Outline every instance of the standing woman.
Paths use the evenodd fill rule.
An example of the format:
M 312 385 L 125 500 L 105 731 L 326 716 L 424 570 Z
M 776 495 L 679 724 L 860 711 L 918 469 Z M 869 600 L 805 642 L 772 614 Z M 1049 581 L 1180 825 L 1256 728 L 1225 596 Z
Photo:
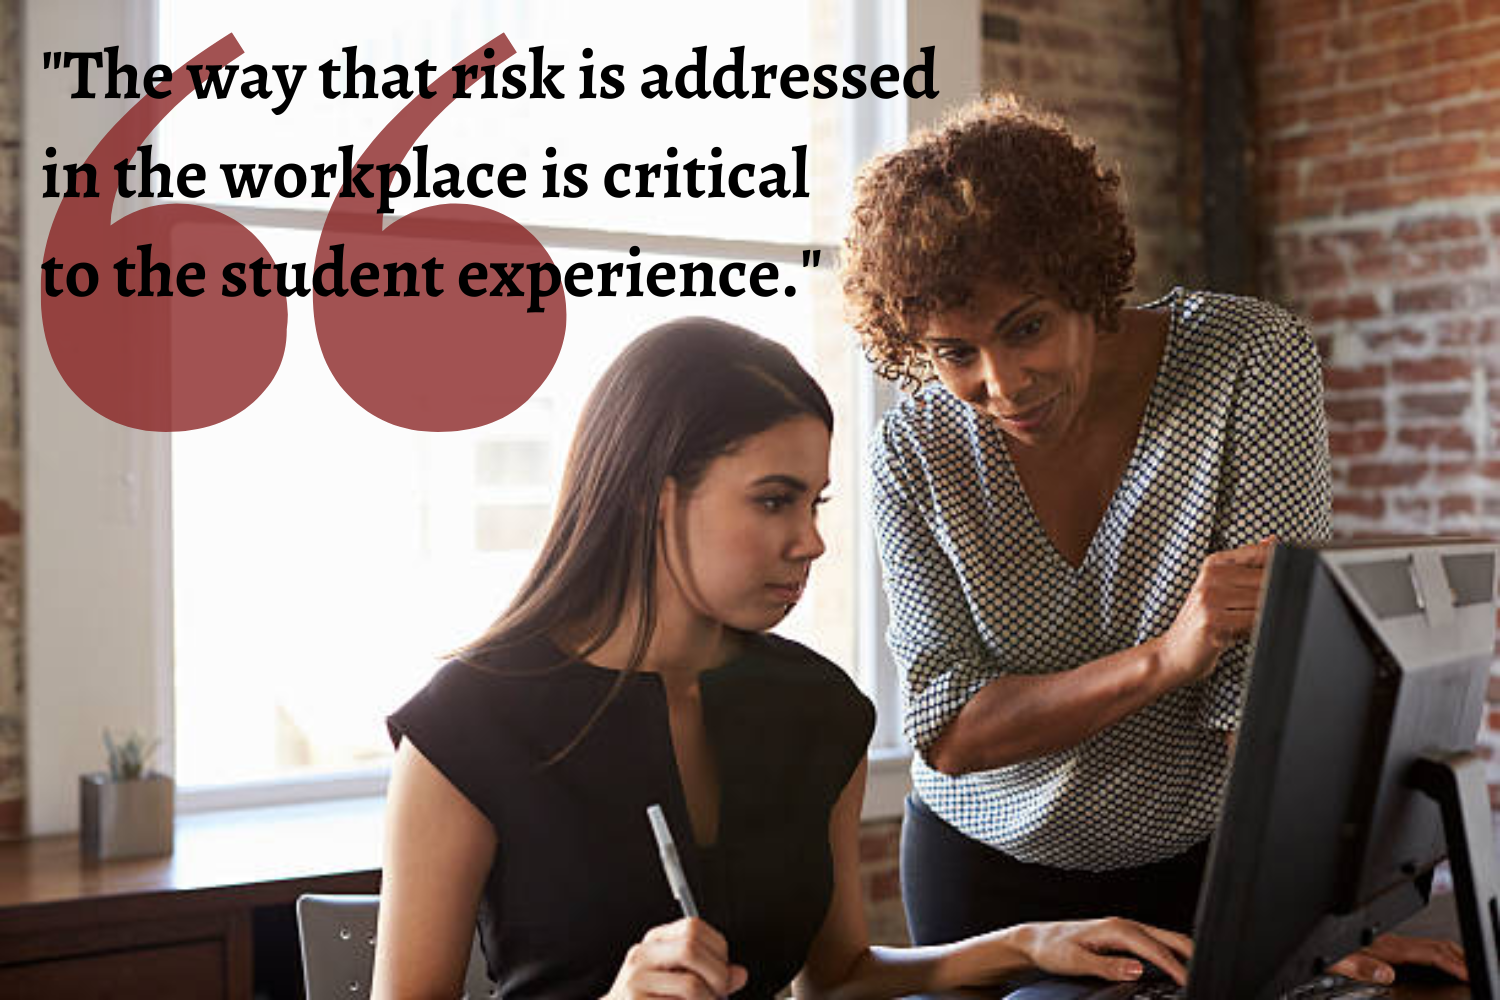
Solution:
M 900 950 L 869 947 L 860 894 L 858 831 L 873 708 L 842 671 L 809 649 L 766 633 L 797 603 L 822 544 L 815 517 L 827 480 L 832 415 L 823 392 L 784 348 L 740 328 L 708 320 L 685 320 L 651 330 L 626 348 L 589 397 L 571 450 L 554 521 L 531 573 L 499 620 L 388 721 L 398 749 L 391 779 L 374 985 L 377 998 L 455 996 L 460 990 L 476 916 L 491 975 L 505 998 L 772 996 L 796 976 L 799 996 L 885 997 L 985 982 L 1032 967 L 1124 979 L 1140 974 L 1139 955 L 1179 977 L 1190 943 L 1178 935 L 1121 920 L 1018 926 L 945 947 Z M 662 869 L 645 810 L 662 805 L 703 919 L 682 919 Z
M 905 731 L 916 752 L 902 847 L 903 886 L 911 931 L 918 942 L 954 940 L 981 926 L 1105 910 L 1185 931 L 1190 926 L 1246 683 L 1246 648 L 1271 538 L 1311 541 L 1329 536 L 1330 479 L 1319 355 L 1302 323 L 1278 307 L 1250 299 L 1179 289 L 1138 307 L 1123 306 L 1133 283 L 1134 240 L 1120 203 L 1120 177 L 1059 120 L 997 96 L 867 165 L 858 182 L 842 279 L 853 322 L 878 373 L 914 390 L 885 415 L 871 445 L 874 504 L 891 619 L 888 638 L 903 677 Z

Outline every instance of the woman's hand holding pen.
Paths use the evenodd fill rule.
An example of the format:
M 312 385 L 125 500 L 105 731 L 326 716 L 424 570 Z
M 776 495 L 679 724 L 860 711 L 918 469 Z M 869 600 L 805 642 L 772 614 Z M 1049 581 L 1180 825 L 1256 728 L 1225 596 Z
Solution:
M 720 933 L 701 919 L 685 918 L 652 929 L 628 952 L 614 983 L 605 1000 L 632 1000 L 645 997 L 665 997 L 683 1000 L 712 1000 L 730 995 L 743 987 L 749 977 L 744 967 L 729 963 L 728 945 Z
M 1249 636 L 1259 607 L 1261 586 L 1274 538 L 1268 538 L 1258 543 L 1212 554 L 1204 561 L 1196 580 L 1170 628 L 1156 641 L 1174 688 L 1201 680 L 1212 671 L 1221 653 Z

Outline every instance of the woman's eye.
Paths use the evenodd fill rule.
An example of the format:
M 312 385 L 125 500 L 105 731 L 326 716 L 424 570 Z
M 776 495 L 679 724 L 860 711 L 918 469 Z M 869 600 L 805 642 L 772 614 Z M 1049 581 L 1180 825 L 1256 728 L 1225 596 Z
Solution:
M 974 350 L 966 347 L 956 348 L 940 348 L 935 351 L 935 357 L 943 364 L 956 367 L 966 364 L 974 357 Z
M 1045 316 L 1035 316 L 1012 328 L 1009 339 L 1015 342 L 1024 342 L 1039 336 L 1045 326 Z
M 760 497 L 756 502 L 769 512 L 775 513 L 784 509 L 793 502 L 793 498 L 788 494 Z

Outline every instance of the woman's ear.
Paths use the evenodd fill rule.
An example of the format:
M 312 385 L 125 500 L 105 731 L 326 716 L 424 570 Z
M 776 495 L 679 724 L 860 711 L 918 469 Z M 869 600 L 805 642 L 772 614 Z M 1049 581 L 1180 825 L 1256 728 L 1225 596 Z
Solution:
M 675 478 L 669 476 L 663 482 L 659 493 L 656 514 L 656 522 L 658 529 L 664 529 L 667 523 L 670 511 L 675 508 L 679 495 L 678 486 Z

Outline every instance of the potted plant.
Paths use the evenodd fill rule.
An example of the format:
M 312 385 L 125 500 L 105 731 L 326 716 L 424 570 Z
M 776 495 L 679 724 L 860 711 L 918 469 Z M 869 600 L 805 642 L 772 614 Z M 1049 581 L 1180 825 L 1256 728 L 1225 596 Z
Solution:
M 138 732 L 117 741 L 106 729 L 103 736 L 108 756 L 109 772 L 80 775 L 81 846 L 84 856 L 100 860 L 170 854 L 173 848 L 174 785 L 169 776 L 148 769 L 151 757 L 160 743 L 157 739 L 148 740 Z

